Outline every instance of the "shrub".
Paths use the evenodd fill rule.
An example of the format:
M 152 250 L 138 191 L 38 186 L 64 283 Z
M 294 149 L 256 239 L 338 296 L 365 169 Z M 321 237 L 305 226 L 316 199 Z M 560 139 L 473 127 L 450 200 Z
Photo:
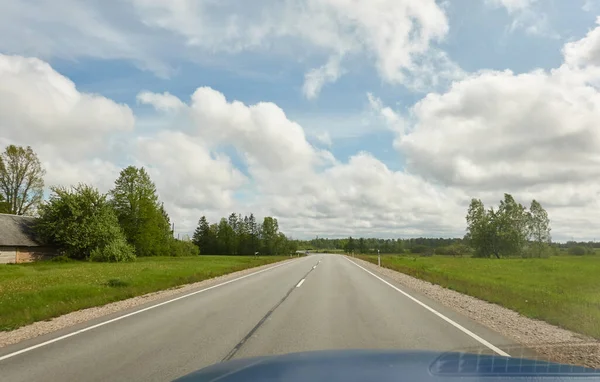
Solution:
M 569 248 L 569 253 L 570 255 L 581 256 L 588 254 L 593 254 L 593 250 L 590 248 L 582 246 L 577 246 Z
M 116 237 L 104 246 L 95 248 L 92 250 L 89 258 L 90 261 L 99 262 L 122 262 L 135 260 L 135 255 L 133 247 L 127 243 L 123 237 Z
M 68 263 L 76 261 L 70 258 L 65 255 L 61 255 L 59 256 L 53 257 L 47 261 L 58 263 Z
M 117 279 L 109 279 L 106 284 L 107 286 L 112 287 L 124 287 L 129 285 L 129 283 L 120 279 L 116 278 Z
M 93 256 L 93 261 L 121 261 L 130 260 L 135 257 L 133 252 L 126 244 L 124 235 L 119 225 L 116 215 L 104 196 L 91 186 L 81 184 L 73 188 L 55 187 L 51 188 L 52 194 L 48 202 L 40 206 L 40 215 L 35 228 L 37 233 L 43 241 L 54 244 L 59 247 L 66 256 L 73 259 L 89 259 Z
M 170 245 L 170 251 L 169 255 L 175 257 L 192 256 L 196 256 L 200 255 L 200 251 L 197 245 L 190 241 L 184 241 L 172 239 Z

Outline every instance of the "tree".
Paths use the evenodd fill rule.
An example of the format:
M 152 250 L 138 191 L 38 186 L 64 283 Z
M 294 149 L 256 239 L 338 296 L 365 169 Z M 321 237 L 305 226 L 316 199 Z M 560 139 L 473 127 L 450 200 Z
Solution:
M 234 254 L 235 246 L 235 233 L 233 229 L 229 224 L 227 219 L 222 218 L 218 225 L 218 229 L 217 238 L 218 244 L 219 254 L 229 255 Z
M 529 235 L 528 227 L 529 215 L 524 206 L 516 202 L 510 194 L 505 194 L 504 198 L 501 202 L 497 212 L 494 216 L 494 221 L 496 228 L 496 233 L 498 237 L 498 251 L 500 255 L 505 257 L 513 255 L 522 255 L 524 249 Z
M 467 216 L 467 233 L 465 238 L 474 250 L 474 257 L 488 257 L 493 255 L 497 258 L 511 256 L 524 255 L 529 240 L 532 236 L 539 242 L 549 242 L 549 221 L 546 213 L 536 201 L 532 202 L 532 211 L 528 211 L 524 206 L 516 202 L 510 194 L 505 194 L 497 210 L 490 208 L 487 212 L 481 200 L 472 199 Z
M 211 244 L 210 226 L 205 216 L 202 216 L 199 221 L 196 229 L 193 235 L 192 242 L 198 246 L 201 254 L 211 254 L 210 250 L 213 248 L 210 248 Z
M 346 244 L 345 251 L 349 253 L 353 253 L 356 248 L 356 246 L 355 239 L 354 239 L 350 236 Z
M 230 252 L 228 253 L 235 255 L 239 254 L 238 253 L 238 248 L 239 242 L 238 244 L 239 239 L 237 234 L 238 232 L 240 222 L 236 213 L 231 213 L 228 218 L 228 225 L 230 226 L 232 234 L 230 246 L 231 246 Z
M 254 255 L 255 252 L 259 251 L 260 245 L 260 230 L 255 218 L 252 212 L 249 217 L 248 225 L 248 229 L 250 237 L 249 240 L 250 248 L 250 254 Z
M 530 212 L 528 224 L 529 224 L 529 232 L 531 236 L 532 246 L 533 252 L 537 257 L 541 257 L 543 253 L 547 249 L 551 242 L 550 229 L 550 223 L 548 215 L 546 211 L 538 201 L 532 200 L 530 208 Z
M 9 213 L 9 203 L 5 200 L 4 196 L 0 193 L 0 213 Z
M 49 201 L 40 206 L 40 216 L 35 226 L 36 231 L 42 241 L 57 245 L 66 256 L 76 259 L 88 259 L 96 261 L 126 261 L 135 259 L 134 250 L 126 241 L 114 211 L 106 200 L 106 196 L 99 193 L 97 189 L 81 184 L 73 188 L 53 187 Z
M 467 224 L 467 233 L 465 237 L 475 251 L 475 257 L 489 257 L 491 253 L 492 241 L 492 234 L 494 230 L 491 224 L 489 215 L 486 211 L 484 205 L 480 199 L 472 199 L 466 216 Z
M 0 194 L 5 201 L 4 210 L 10 214 L 23 215 L 30 215 L 34 213 L 42 201 L 44 184 L 43 177 L 45 173 L 37 156 L 29 145 L 26 148 L 10 144 L 0 156 Z
M 115 186 L 110 192 L 112 199 L 112 204 L 115 210 L 120 224 L 129 243 L 135 247 L 138 256 L 154 256 L 164 254 L 169 250 L 169 242 L 172 237 L 168 216 L 161 204 L 159 204 L 155 186 L 144 168 L 138 168 L 130 166 L 121 171 L 120 175 L 115 182 Z
M 272 255 L 276 254 L 277 246 L 276 247 L 279 231 L 278 222 L 276 218 L 270 217 L 265 217 L 263 221 L 261 232 L 261 236 L 263 248 L 261 252 L 266 255 Z

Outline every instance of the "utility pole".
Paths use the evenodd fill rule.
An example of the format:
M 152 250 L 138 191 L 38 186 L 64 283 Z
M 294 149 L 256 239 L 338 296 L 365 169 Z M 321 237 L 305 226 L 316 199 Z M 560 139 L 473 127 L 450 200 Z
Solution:
M 381 262 L 380 251 L 379 249 L 377 250 L 378 256 L 378 266 L 381 267 Z

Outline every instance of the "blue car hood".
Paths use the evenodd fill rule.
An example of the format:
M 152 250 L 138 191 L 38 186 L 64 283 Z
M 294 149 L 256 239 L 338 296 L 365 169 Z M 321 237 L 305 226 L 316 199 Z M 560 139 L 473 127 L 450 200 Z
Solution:
M 249 381 L 264 382 L 284 381 L 289 382 L 355 382 L 450 381 L 464 382 L 484 380 L 489 381 L 527 381 L 538 380 L 547 381 L 592 380 L 600 380 L 600 373 L 594 369 L 535 360 L 488 355 L 454 352 L 352 350 L 320 351 L 288 354 L 275 356 L 240 359 L 219 363 L 200 370 L 176 380 L 182 382 L 206 382 L 210 381 L 229 382 L 245 382 Z

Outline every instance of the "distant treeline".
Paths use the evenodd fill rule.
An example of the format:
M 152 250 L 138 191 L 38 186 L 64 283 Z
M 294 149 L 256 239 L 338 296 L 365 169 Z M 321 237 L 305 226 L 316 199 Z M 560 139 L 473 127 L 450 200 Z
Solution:
M 289 239 L 280 231 L 277 219 L 273 217 L 265 217 L 262 223 L 257 223 L 256 219 L 253 214 L 244 217 L 240 214 L 233 213 L 227 218 L 221 218 L 219 223 L 210 224 L 205 216 L 201 216 L 191 241 L 198 246 L 201 254 L 226 255 L 273 255 L 294 253 L 297 249 L 297 242 Z
M 462 243 L 464 239 L 456 238 L 418 238 L 400 239 L 358 238 L 350 237 L 337 239 L 317 238 L 304 241 L 298 241 L 298 248 L 309 250 L 341 250 L 349 252 L 364 253 L 376 253 L 378 249 L 380 253 L 401 253 L 405 252 L 418 253 L 424 252 L 427 248 L 439 248 Z

